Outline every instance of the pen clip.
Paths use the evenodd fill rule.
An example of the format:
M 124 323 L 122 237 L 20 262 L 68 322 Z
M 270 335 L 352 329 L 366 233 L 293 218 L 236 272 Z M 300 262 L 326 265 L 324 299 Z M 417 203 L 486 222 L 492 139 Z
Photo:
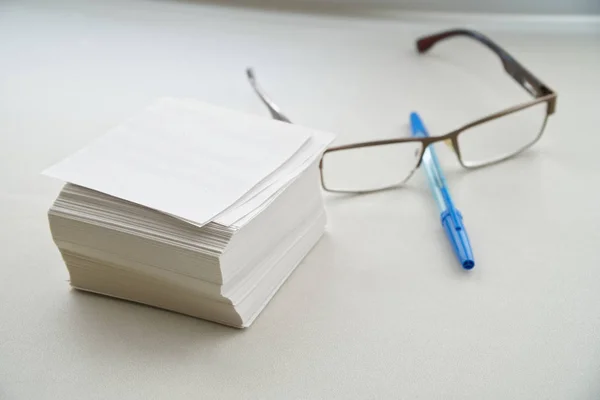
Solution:
M 462 220 L 459 215 L 458 210 L 454 206 L 447 189 L 444 185 L 440 188 L 442 195 L 447 207 L 447 210 L 457 230 L 462 230 Z

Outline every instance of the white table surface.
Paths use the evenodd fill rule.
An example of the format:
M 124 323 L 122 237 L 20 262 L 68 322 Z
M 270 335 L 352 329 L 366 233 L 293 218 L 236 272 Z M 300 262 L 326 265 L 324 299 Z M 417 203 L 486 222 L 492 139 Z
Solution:
M 599 90 L 600 40 L 593 34 L 551 34 L 489 29 L 485 31 L 559 94 L 558 105 L 541 142 L 523 156 L 495 167 L 465 173 L 446 147 L 438 147 L 456 201 L 466 218 L 478 266 L 467 274 L 458 267 L 442 231 L 435 206 L 420 171 L 406 189 L 350 198 L 328 197 L 329 230 L 249 330 L 241 331 L 148 307 L 70 290 L 65 268 L 48 230 L 46 212 L 62 184 L 39 175 L 41 171 L 161 95 L 191 97 L 268 116 L 245 81 L 244 67 L 255 66 L 260 82 L 296 123 L 339 133 L 337 143 L 404 135 L 409 111 L 419 110 L 433 134 L 440 134 L 478 117 L 524 99 L 525 93 L 504 74 L 496 57 L 476 43 L 459 39 L 436 46 L 430 55 L 420 57 L 414 53 L 414 38 L 450 26 L 440 23 L 298 15 L 221 8 L 186 2 L 75 3 L 49 6 L 7 2 L 0 5 L 0 333 L 0 399 L 152 399 L 157 398 L 310 399 L 600 399 L 600 172 Z

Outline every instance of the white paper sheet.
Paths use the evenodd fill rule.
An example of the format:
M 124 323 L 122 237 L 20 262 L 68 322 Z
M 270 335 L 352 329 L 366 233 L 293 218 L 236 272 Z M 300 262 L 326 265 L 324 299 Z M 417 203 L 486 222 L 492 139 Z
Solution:
M 323 132 L 314 132 L 312 136 L 302 148 L 288 160 L 274 173 L 258 185 L 245 195 L 229 209 L 215 217 L 214 222 L 227 226 L 234 225 L 238 227 L 242 226 L 250 220 L 253 215 L 255 215 L 270 204 L 278 194 L 288 186 L 307 168 L 319 158 L 328 145 L 334 140 L 334 134 Z
M 305 128 L 257 116 L 237 112 L 209 105 L 194 100 L 168 99 L 160 100 L 146 110 L 105 134 L 84 148 L 46 170 L 44 174 L 155 209 L 200 225 L 206 224 L 270 175 L 298 151 L 311 136 L 311 131 Z

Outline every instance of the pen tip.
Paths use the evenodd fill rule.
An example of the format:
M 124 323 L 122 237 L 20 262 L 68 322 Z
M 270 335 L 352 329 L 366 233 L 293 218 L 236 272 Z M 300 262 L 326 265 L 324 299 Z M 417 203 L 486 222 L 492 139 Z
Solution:
M 470 269 L 474 268 L 475 264 L 473 260 L 465 260 L 462 264 L 463 268 L 467 270 L 472 270 Z

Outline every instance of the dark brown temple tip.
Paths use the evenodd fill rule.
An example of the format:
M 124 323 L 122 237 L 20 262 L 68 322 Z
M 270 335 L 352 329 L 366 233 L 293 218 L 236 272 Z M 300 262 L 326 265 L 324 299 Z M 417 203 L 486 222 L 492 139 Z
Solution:
M 419 53 L 424 53 L 428 51 L 433 45 L 436 41 L 436 37 L 434 36 L 429 36 L 418 39 L 416 42 L 416 48 Z
M 416 47 L 419 53 L 425 53 L 438 42 L 444 39 L 454 36 L 458 35 L 462 35 L 469 36 L 477 38 L 480 34 L 474 31 L 463 29 L 451 29 L 446 31 L 436 33 L 419 38 L 416 42 Z

